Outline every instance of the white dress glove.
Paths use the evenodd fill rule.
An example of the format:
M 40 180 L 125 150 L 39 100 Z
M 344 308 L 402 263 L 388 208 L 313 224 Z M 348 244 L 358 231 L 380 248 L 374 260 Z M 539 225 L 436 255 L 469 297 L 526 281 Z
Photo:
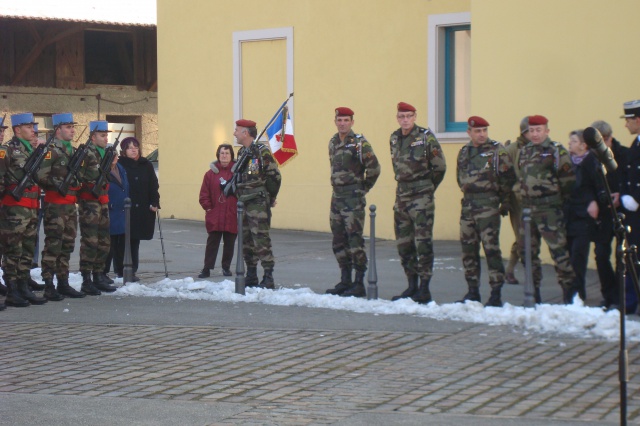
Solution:
M 638 203 L 632 196 L 628 195 L 623 195 L 621 198 L 622 203 L 625 208 L 626 209 L 633 212 L 637 211 L 640 206 Z

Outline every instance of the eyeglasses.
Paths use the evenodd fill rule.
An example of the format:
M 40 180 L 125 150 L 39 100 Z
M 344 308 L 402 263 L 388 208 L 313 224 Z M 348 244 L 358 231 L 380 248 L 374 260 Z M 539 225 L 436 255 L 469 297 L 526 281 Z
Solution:
M 409 119 L 413 118 L 415 114 L 411 113 L 412 114 L 398 114 L 397 117 L 398 120 Z

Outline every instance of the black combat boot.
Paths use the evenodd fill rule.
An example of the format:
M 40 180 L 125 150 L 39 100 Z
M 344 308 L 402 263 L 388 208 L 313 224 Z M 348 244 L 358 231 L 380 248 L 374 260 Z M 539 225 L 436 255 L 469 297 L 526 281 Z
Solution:
M 408 288 L 404 290 L 401 294 L 397 296 L 393 296 L 391 300 L 395 301 L 406 298 L 410 298 L 415 295 L 418 291 L 418 275 L 413 275 L 408 277 Z
M 275 288 L 273 276 L 273 268 L 267 268 L 265 269 L 264 270 L 264 275 L 262 280 L 259 285 L 260 288 L 270 289 L 274 289 Z
M 114 280 L 110 278 L 107 274 L 108 273 L 103 272 L 102 275 L 104 279 L 104 281 L 108 284 L 114 284 Z
M 578 293 L 576 290 L 571 287 L 567 288 L 563 288 L 563 303 L 568 305 L 573 304 L 573 300 L 574 298 Z
M 65 297 L 59 293 L 57 291 L 53 282 L 53 278 L 44 279 L 45 284 L 44 285 L 45 287 L 43 295 L 47 300 L 52 301 L 62 301 Z
M 96 295 L 94 296 L 101 295 L 100 290 L 95 287 L 93 282 L 91 278 L 91 272 L 87 271 L 81 271 L 83 281 L 81 285 L 81 291 L 88 295 Z
M 29 287 L 27 279 L 18 279 L 17 282 L 18 289 L 21 296 L 25 299 L 31 304 L 36 305 L 41 305 L 47 303 L 47 299 L 38 296 L 33 293 Z
M 23 297 L 18 289 L 17 281 L 12 281 L 8 280 L 6 281 L 7 291 L 7 295 L 5 300 L 5 304 L 9 306 L 18 307 L 26 307 L 30 305 L 29 301 Z
M 541 296 L 540 287 L 535 287 L 534 290 L 534 299 L 536 304 L 540 304 L 542 303 Z
M 72 298 L 83 298 L 86 296 L 84 292 L 79 292 L 69 285 L 68 278 L 62 278 L 58 277 L 57 292 L 65 296 Z
M 491 292 L 490 299 L 486 302 L 485 307 L 502 307 L 503 305 L 502 301 L 501 300 L 501 286 L 497 286 L 493 288 L 492 288 Z
M 470 286 L 467 293 L 465 294 L 461 300 L 456 301 L 456 303 L 465 303 L 467 300 L 472 301 L 481 302 L 481 297 L 479 291 L 479 287 L 472 287 Z
M 7 288 L 4 284 L 0 283 L 0 295 L 5 296 L 7 295 Z
M 206 278 L 210 277 L 210 269 L 207 268 L 203 268 L 199 275 L 198 274 L 198 278 Z
M 334 288 L 326 290 L 325 294 L 339 295 L 345 292 L 353 284 L 351 274 L 351 267 L 346 267 L 341 269 L 341 280 Z
M 430 303 L 433 299 L 432 300 L 431 294 L 429 288 L 430 279 L 420 278 L 420 283 L 418 291 L 411 298 L 414 302 L 421 304 L 426 304 Z
M 117 291 L 117 287 L 111 285 L 106 281 L 104 276 L 102 272 L 93 272 L 93 279 L 94 287 L 101 291 L 109 293 Z
M 28 286 L 31 290 L 32 291 L 40 291 L 44 290 L 45 287 L 44 284 L 40 284 L 38 283 L 30 277 L 28 279 Z
M 339 296 L 346 297 L 362 297 L 360 298 L 366 297 L 366 292 L 363 281 L 364 279 L 365 271 L 360 271 L 356 270 L 355 274 L 355 278 L 353 284 Z
M 259 280 L 257 274 L 257 268 L 256 266 L 250 267 L 248 265 L 245 280 L 245 287 L 257 287 L 259 284 Z

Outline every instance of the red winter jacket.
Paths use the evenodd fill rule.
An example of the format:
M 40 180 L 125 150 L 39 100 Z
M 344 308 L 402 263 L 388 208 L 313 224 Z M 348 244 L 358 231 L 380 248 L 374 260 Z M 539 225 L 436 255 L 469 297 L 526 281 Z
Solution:
M 210 170 L 205 173 L 200 191 L 199 200 L 201 206 L 206 211 L 205 218 L 207 232 L 219 231 L 237 234 L 237 199 L 234 195 L 226 198 L 221 188 L 221 179 L 228 182 L 232 177 L 231 169 L 235 162 L 231 162 L 227 167 L 224 167 L 217 161 L 210 163 Z

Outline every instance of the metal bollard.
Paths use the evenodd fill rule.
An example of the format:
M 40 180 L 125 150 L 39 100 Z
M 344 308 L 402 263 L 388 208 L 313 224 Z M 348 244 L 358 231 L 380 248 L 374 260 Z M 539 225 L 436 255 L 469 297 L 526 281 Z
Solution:
M 125 212 L 125 250 L 124 254 L 123 275 L 123 285 L 125 285 L 133 280 L 133 271 L 131 249 L 130 226 L 131 204 L 131 199 L 126 197 L 124 202 Z
M 370 300 L 378 298 L 377 273 L 376 264 L 375 241 L 375 228 L 376 206 L 374 205 L 369 206 L 370 212 L 370 243 L 369 266 L 368 280 L 367 299 Z
M 523 307 L 535 307 L 534 288 L 532 266 L 531 230 L 531 209 L 526 207 L 523 211 L 523 216 L 525 239 L 524 243 L 525 245 L 525 272 L 524 299 Z
M 235 293 L 245 295 L 245 274 L 243 254 L 243 219 L 244 203 L 238 200 L 237 207 L 238 237 L 236 262 Z

